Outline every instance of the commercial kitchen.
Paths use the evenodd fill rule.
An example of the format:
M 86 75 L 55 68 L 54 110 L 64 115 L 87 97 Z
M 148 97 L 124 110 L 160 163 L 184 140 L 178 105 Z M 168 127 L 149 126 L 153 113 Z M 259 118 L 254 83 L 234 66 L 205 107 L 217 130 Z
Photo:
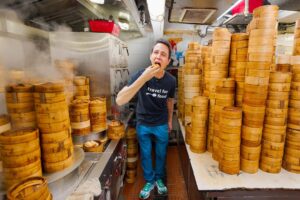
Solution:
M 141 161 L 141 148 L 137 135 L 137 95 L 124 105 L 117 105 L 117 94 L 130 83 L 132 76 L 138 71 L 151 66 L 150 56 L 156 41 L 162 38 L 170 42 L 169 63 L 164 72 L 176 77 L 176 87 L 172 125 L 168 138 L 165 184 L 169 192 L 162 194 L 155 185 L 147 199 L 191 200 L 208 199 L 300 199 L 300 2 L 296 0 L 1 0 L 0 5 L 0 199 L 47 200 L 132 200 L 139 199 L 139 194 L 145 183 Z

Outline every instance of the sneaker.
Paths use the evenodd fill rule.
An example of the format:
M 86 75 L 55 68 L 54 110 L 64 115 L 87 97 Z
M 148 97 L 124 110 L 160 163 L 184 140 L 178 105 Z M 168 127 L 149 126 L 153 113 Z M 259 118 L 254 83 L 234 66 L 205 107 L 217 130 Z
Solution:
M 157 189 L 158 193 L 162 195 L 167 194 L 168 190 L 167 192 L 167 187 L 166 187 L 161 179 L 158 179 L 156 182 Z
M 150 194 L 154 187 L 154 184 L 147 182 L 144 186 L 142 190 L 140 191 L 139 196 L 140 199 L 147 199 L 150 195 Z

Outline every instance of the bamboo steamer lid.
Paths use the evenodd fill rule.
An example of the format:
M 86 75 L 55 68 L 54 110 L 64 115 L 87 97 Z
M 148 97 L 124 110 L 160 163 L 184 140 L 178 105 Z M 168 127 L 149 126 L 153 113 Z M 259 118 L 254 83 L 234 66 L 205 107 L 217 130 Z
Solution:
M 85 76 L 75 76 L 73 81 L 76 86 L 88 85 L 89 83 L 89 78 Z
M 28 129 L 14 130 L 5 132 L 1 134 L 0 135 L 0 144 L 3 145 L 19 144 L 18 143 L 28 142 L 39 138 L 39 134 L 37 129 L 30 129 L 30 128 Z
M 216 27 L 213 33 L 213 41 L 230 41 L 231 39 L 231 34 L 228 30 L 227 28 L 222 28 L 218 27 L 217 29 Z
M 262 17 L 267 14 L 267 15 L 270 14 L 274 14 L 274 18 L 276 18 L 278 14 L 279 7 L 276 5 L 266 5 L 258 7 L 253 10 L 253 16 L 256 17 Z
M 33 94 L 35 103 L 44 103 L 49 104 L 62 102 L 66 101 L 66 96 L 64 92 L 52 92 L 48 93 L 35 93 Z
M 34 86 L 34 91 L 38 93 L 51 93 L 64 92 L 64 85 L 61 83 L 57 82 L 55 83 L 50 82 L 46 83 L 37 85 Z
M 29 84 L 15 84 L 17 85 L 12 85 L 6 86 L 6 92 L 19 93 L 19 92 L 22 93 L 29 93 L 33 92 L 33 86 Z
M 232 41 L 237 41 L 248 40 L 249 39 L 249 35 L 246 33 L 233 33 L 231 36 Z

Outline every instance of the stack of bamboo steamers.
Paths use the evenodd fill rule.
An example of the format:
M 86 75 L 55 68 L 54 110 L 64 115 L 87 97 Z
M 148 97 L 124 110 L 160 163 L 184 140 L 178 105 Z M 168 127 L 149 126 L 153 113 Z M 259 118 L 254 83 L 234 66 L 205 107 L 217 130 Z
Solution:
M 34 105 L 34 101 L 33 86 L 31 85 L 18 84 L 16 85 L 7 86 L 6 89 L 6 98 L 7 110 L 9 114 L 12 126 L 12 128 L 16 129 L 25 128 L 35 128 L 36 126 L 36 115 Z
M 126 170 L 126 175 L 125 179 L 127 183 L 134 183 L 136 179 L 137 174 L 137 170 L 138 152 L 138 143 L 137 139 L 136 132 L 135 128 L 129 126 L 126 135 L 127 151 Z
M 53 172 L 62 170 L 69 166 L 73 163 L 73 146 L 71 134 L 71 129 L 68 108 L 64 91 L 64 85 L 57 83 L 44 83 L 46 84 L 36 85 L 35 90 L 34 99 L 38 122 L 38 127 L 40 131 L 43 162 L 44 172 Z
M 236 33 L 231 35 L 226 29 L 220 28 L 215 29 L 213 36 L 213 43 L 210 57 L 208 53 L 208 47 L 202 47 L 202 60 L 209 60 L 204 67 L 204 95 L 209 97 L 209 127 L 207 132 L 207 99 L 203 96 L 194 96 L 192 101 L 191 124 L 185 122 L 186 130 L 186 141 L 192 152 L 201 153 L 205 151 L 204 137 L 207 138 L 206 145 L 207 150 L 212 152 L 212 157 L 219 162 L 219 170 L 229 174 L 237 174 L 241 170 L 248 173 L 256 173 L 260 169 L 269 173 L 279 173 L 282 167 L 291 172 L 300 173 L 300 102 L 300 56 L 299 46 L 300 20 L 296 22 L 294 56 L 281 55 L 277 57 L 277 64 L 274 66 L 274 54 L 277 31 L 277 25 L 278 7 L 273 5 L 260 7 L 254 10 L 253 19 L 247 28 L 248 33 Z M 182 70 L 182 77 L 186 76 L 184 71 L 186 66 Z M 185 104 L 185 111 L 191 111 L 186 108 L 190 105 Z M 228 63 L 230 59 L 229 74 L 228 73 Z M 184 91 L 186 86 L 184 81 L 183 85 Z M 185 112 L 185 115 L 191 113 Z
M 201 95 L 202 87 L 202 68 L 201 51 L 200 47 L 198 43 L 190 43 L 188 47 L 188 49 L 186 53 L 185 62 L 186 62 L 183 69 L 184 91 L 184 110 L 185 108 L 184 116 L 184 120 L 185 124 L 187 124 L 191 122 L 192 107 L 192 97 Z
M 241 150 L 242 154 L 241 161 L 241 169 L 246 172 L 251 173 L 255 173 L 258 171 L 259 165 L 261 145 L 262 133 L 264 122 L 267 94 L 268 96 L 268 88 L 270 73 L 270 69 L 272 64 L 276 41 L 278 8 L 277 6 L 264 6 L 254 9 L 253 14 L 254 18 L 250 23 L 248 27 L 249 32 L 248 56 L 248 60 L 246 68 L 243 99 L 243 120 L 242 141 Z

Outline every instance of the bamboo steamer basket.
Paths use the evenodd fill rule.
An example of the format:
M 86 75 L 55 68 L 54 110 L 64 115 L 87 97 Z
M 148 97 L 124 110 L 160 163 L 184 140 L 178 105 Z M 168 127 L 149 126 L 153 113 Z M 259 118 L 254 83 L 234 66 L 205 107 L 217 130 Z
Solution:
M 67 129 L 62 131 L 56 132 L 46 133 L 40 134 L 41 139 L 41 143 L 43 144 L 52 143 L 58 143 L 63 141 L 70 137 L 71 137 L 71 133 L 70 129 Z
M 73 146 L 72 146 L 69 148 L 64 150 L 58 151 L 60 152 L 50 153 L 42 152 L 43 163 L 55 163 L 64 161 L 73 156 L 73 151 L 74 153 Z
M 65 102 L 66 100 L 66 96 L 64 92 L 50 92 L 48 93 L 35 93 L 33 94 L 35 103 L 44 103 L 49 104 L 61 102 Z
M 299 165 L 295 165 L 287 163 L 284 159 L 283 162 L 282 167 L 288 171 L 294 173 L 300 174 L 300 167 Z
M 213 41 L 212 48 L 212 52 L 215 50 L 214 47 L 226 49 L 226 48 L 229 49 L 230 47 L 231 42 L 229 41 Z
M 281 164 L 280 166 L 276 166 L 268 164 L 265 163 L 261 161 L 259 164 L 259 168 L 263 171 L 270 173 L 275 173 L 273 174 L 278 173 L 281 171 Z
M 299 130 L 287 129 L 287 139 L 291 141 L 299 142 L 300 140 L 300 132 Z
M 6 106 L 7 104 L 7 109 L 9 113 L 18 113 L 29 112 L 34 111 L 34 104 L 32 103 L 7 103 Z
M 298 100 L 290 99 L 289 103 L 289 107 L 292 108 L 300 109 L 300 101 Z
M 276 142 L 280 143 L 285 141 L 285 135 L 281 134 L 268 133 L 264 132 L 263 137 L 264 140 L 267 140 L 272 142 Z
M 242 134 L 241 136 L 242 140 L 242 144 L 249 146 L 257 146 L 261 143 L 262 135 L 262 128 L 251 127 L 244 125 L 242 127 Z
M 24 97 L 31 96 L 32 98 L 32 94 L 30 96 L 28 93 L 31 93 L 33 92 L 33 88 L 34 89 L 32 85 L 28 84 L 12 84 L 14 85 L 9 85 L 5 88 L 7 93 L 20 93 L 22 94 L 18 94 L 23 97 L 26 96 Z M 25 95 L 22 93 L 26 93 L 28 94 L 26 95 Z M 10 94 L 13 95 L 18 95 L 16 94 Z
M 90 133 L 91 127 L 91 123 L 89 119 L 88 121 L 78 122 L 72 122 L 71 124 L 72 130 L 72 134 L 77 135 L 88 135 Z
M 0 136 L 1 134 L 2 133 L 8 131 L 12 128 L 11 127 L 8 115 L 2 114 L 0 114 Z M 0 138 L 0 142 L 1 144 L 1 140 Z M 1 139 L 1 135 L 0 137 Z
M 285 118 L 287 117 L 287 109 L 280 109 L 268 108 L 267 106 L 266 111 L 266 116 L 269 117 Z
M 31 152 L 25 154 L 14 156 L 8 156 L 2 157 L 3 163 L 3 167 L 6 168 L 23 167 L 21 166 L 27 165 L 34 162 L 38 160 L 40 160 L 41 156 L 40 150 L 39 148 Z
M 186 144 L 190 144 L 191 139 L 192 127 L 191 123 L 188 123 L 185 127 L 186 132 L 185 139 Z
M 248 45 L 251 46 L 263 45 L 270 46 L 275 46 L 276 42 L 276 40 L 272 37 L 268 38 L 262 37 L 264 38 L 260 37 L 251 37 L 251 36 L 250 34 L 249 43 Z M 260 56 L 261 60 L 250 60 L 253 61 L 266 62 L 266 59 L 262 59 L 262 56 L 261 58 Z M 272 53 L 264 53 L 267 55 L 271 56 Z M 267 59 L 267 62 L 270 62 L 270 59 Z M 259 54 L 257 53 L 256 53 L 257 55 Z
M 8 200 L 20 199 L 29 200 L 51 200 L 52 196 L 49 191 L 47 184 L 47 180 L 44 178 L 40 176 L 35 176 L 37 177 L 32 177 L 25 179 L 9 188 L 7 192 L 7 196 Z
M 125 127 L 123 123 L 117 120 L 112 120 L 108 126 L 108 134 L 107 132 L 108 138 L 115 140 L 119 139 L 125 136 Z
M 32 175 L 38 172 L 41 172 L 41 160 L 39 159 L 31 163 L 18 167 L 4 167 L 3 170 L 3 176 L 4 176 L 6 180 L 17 179 L 23 179 Z
M 267 78 L 256 77 L 250 76 L 245 76 L 245 84 L 256 85 L 267 85 L 269 84 L 269 80 L 268 76 Z
M 26 142 L 24 142 L 16 144 L 2 144 L 1 142 L 0 152 L 1 150 L 1 154 L 3 157 L 3 161 L 5 156 L 16 156 L 29 153 L 37 149 L 39 149 L 39 139 L 34 139 L 34 140 Z M 4 132 L 3 134 L 5 134 Z
M 287 73 L 285 72 L 270 72 L 270 83 L 290 83 L 291 81 L 292 74 L 288 72 Z
M 138 157 L 127 157 L 126 164 L 127 168 L 130 169 L 136 169 L 137 167 L 137 165 Z
M 259 160 L 261 151 L 261 145 L 255 146 L 247 146 L 243 144 L 241 144 L 241 158 L 243 158 L 249 160 Z
M 290 103 L 286 100 L 268 100 L 266 101 L 266 105 L 268 108 L 281 109 L 287 109 L 288 107 L 288 103 Z
M 270 62 L 247 62 L 246 64 L 246 68 L 256 70 L 270 70 L 271 64 Z
M 265 122 L 263 123 L 267 124 L 281 126 L 285 126 L 287 123 L 287 119 L 285 118 L 281 118 L 269 117 L 269 116 L 265 118 Z
M 262 143 L 262 147 L 263 149 L 272 150 L 279 151 L 283 152 L 284 150 L 284 143 L 280 143 L 272 142 L 265 140 L 263 140 Z
M 9 103 L 29 103 L 33 101 L 33 94 L 30 92 L 6 92 L 5 94 L 6 98 L 6 102 Z
M 275 48 L 274 47 L 274 46 L 258 45 L 251 45 L 251 42 L 248 48 L 248 53 L 271 53 L 271 54 L 273 53 Z
M 250 36 L 252 40 L 254 38 L 269 37 L 275 37 L 277 34 L 277 30 L 272 28 L 273 29 L 257 29 L 251 30 Z
M 283 151 L 273 150 L 262 148 L 261 155 L 268 157 L 275 158 L 280 158 L 280 160 L 283 156 L 284 151 L 283 153 Z
M 238 174 L 240 170 L 240 162 L 239 160 L 235 161 L 237 160 L 231 161 L 231 160 L 229 161 L 224 159 L 220 159 L 219 164 L 219 170 L 225 173 L 233 175 L 234 174 Z
M 43 134 L 46 133 L 58 132 L 66 130 L 70 128 L 70 124 L 69 119 L 64 121 L 53 123 L 44 123 L 46 124 L 39 123 L 38 126 L 40 130 Z
M 270 90 L 268 91 L 279 92 L 289 92 L 290 90 L 290 85 L 292 84 L 288 83 L 270 83 L 268 89 Z
M 41 146 L 44 154 L 45 153 L 55 153 L 66 150 L 71 149 L 69 148 L 73 147 L 72 138 L 70 137 L 64 140 L 59 142 L 49 143 L 44 143 L 46 144 L 42 143 Z
M 37 113 L 37 122 L 40 124 L 44 124 L 55 123 L 64 121 L 69 120 L 69 114 L 68 110 L 61 110 L 61 111 L 50 113 L 52 112 L 46 113 Z
M 88 146 L 87 143 L 84 143 L 83 146 L 83 150 L 86 152 L 103 152 L 104 144 L 97 140 L 93 140 L 97 143 L 98 146 Z
M 291 65 L 289 64 L 277 64 L 276 67 L 276 71 L 287 72 L 291 72 Z
M 241 170 L 247 173 L 253 174 L 257 172 L 259 167 L 259 160 L 250 160 L 244 159 L 242 156 L 240 166 Z
M 39 160 L 36 161 L 28 165 L 22 166 L 23 167 L 5 168 L 3 170 L 3 176 L 5 180 L 9 180 L 16 179 L 21 180 L 30 176 L 35 173 L 40 172 L 41 175 L 42 173 L 41 161 Z
M 58 112 L 64 110 L 68 110 L 68 106 L 66 101 L 62 101 L 60 102 L 47 104 L 35 103 L 35 108 L 36 112 L 42 114 L 53 113 Z

